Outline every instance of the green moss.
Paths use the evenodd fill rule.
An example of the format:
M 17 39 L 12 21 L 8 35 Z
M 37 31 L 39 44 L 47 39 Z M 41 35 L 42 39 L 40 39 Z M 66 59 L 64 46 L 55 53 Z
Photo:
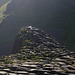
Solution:
M 11 1 L 12 0 L 9 1 L 2 6 L 0 8 L 0 24 L 3 20 L 4 19 L 8 16 L 10 15 L 8 14 L 5 15 L 4 13 L 6 10 L 7 6 Z
M 26 48 L 26 46 L 22 47 L 25 48 Z
M 31 40 L 25 40 L 25 43 L 32 43 Z
M 3 62 L 6 64 L 12 64 L 13 63 L 12 60 L 7 60 Z
M 23 26 L 23 29 L 22 27 L 20 31 L 24 32 L 26 30 Z
M 61 50 L 62 50 L 62 48 L 58 48 Z
M 20 36 L 20 38 L 23 38 L 23 36 Z
M 3 58 L 4 60 L 4 64 L 12 64 L 13 62 L 12 61 L 14 60 L 11 59 L 7 56 Z

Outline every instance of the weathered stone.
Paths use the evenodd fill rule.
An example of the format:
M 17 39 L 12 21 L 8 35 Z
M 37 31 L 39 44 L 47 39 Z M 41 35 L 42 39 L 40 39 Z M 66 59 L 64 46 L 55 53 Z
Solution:
M 49 73 L 53 74 L 64 75 L 62 70 L 53 70 Z
M 53 70 L 53 67 L 45 67 L 42 69 L 49 70 Z
M 75 75 L 75 74 L 67 74 L 70 75 Z
M 29 65 L 23 64 L 21 67 L 33 68 L 36 68 L 38 66 L 36 65 Z
M 10 74 L 11 70 L 9 69 L 4 69 L 1 71 L 9 72 Z
M 66 72 L 66 73 L 71 74 L 69 73 L 74 74 L 75 74 L 75 70 L 71 70 L 67 69 Z
M 70 65 L 68 65 L 67 68 L 71 70 L 75 70 L 75 67 L 74 67 Z
M 9 68 L 14 71 L 20 66 L 14 65 L 13 65 Z
M 0 71 L 0 75 L 7 75 L 7 73 L 8 72 Z
M 50 75 L 50 73 L 44 72 L 44 75 Z
M 2 65 L 1 64 L 0 69 L 4 69 L 4 66 Z
M 34 73 L 30 73 L 27 75 L 37 75 Z
M 9 73 L 9 75 L 18 75 L 14 73 L 13 73 Z
M 63 62 L 57 62 L 57 64 L 59 64 L 61 66 L 67 65 Z
M 15 71 L 16 74 L 28 74 L 28 72 L 22 71 Z

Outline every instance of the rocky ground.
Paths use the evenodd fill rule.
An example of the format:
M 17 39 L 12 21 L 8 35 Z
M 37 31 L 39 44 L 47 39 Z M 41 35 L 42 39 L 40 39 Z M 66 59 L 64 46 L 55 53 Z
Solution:
M 42 30 L 40 30 L 34 27 L 30 26 L 29 26 L 25 28 L 21 28 L 21 29 L 18 33 L 16 37 L 12 52 L 12 54 L 8 56 L 4 56 L 0 57 L 0 75 L 75 75 L 75 53 L 73 52 L 69 52 L 71 51 L 67 50 L 65 46 L 63 46 L 55 40 L 55 38 L 49 35 Z

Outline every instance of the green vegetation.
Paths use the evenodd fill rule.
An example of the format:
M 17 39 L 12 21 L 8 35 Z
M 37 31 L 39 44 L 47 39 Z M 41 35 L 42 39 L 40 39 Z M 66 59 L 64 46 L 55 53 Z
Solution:
M 12 0 L 9 1 L 2 6 L 0 8 L 0 24 L 4 18 L 5 19 L 8 15 L 9 17 L 9 14 L 7 14 L 5 16 L 4 12 L 6 11 L 7 6 L 11 1 Z
M 5 4 L 5 3 L 9 1 L 10 0 L 0 0 L 0 7 Z
M 25 48 L 26 48 L 26 46 L 22 47 Z
M 13 62 L 13 60 L 8 57 L 10 56 L 2 56 L 2 58 L 0 60 L 1 62 L 2 60 L 4 64 L 12 64 Z
M 25 43 L 32 43 L 31 40 L 25 40 Z
M 26 30 L 23 26 L 23 28 L 21 28 L 20 32 L 24 32 Z

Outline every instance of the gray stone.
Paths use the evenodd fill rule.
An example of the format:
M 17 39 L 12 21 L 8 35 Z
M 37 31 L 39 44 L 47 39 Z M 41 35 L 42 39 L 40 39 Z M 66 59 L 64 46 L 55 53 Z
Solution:
M 7 73 L 8 72 L 0 71 L 0 75 L 7 75 Z
M 4 69 L 1 71 L 9 72 L 10 74 L 11 70 L 9 69 Z
M 14 73 L 13 73 L 9 73 L 9 75 L 18 75 Z
M 57 64 L 59 64 L 61 66 L 67 65 L 63 62 L 57 62 Z
M 28 73 L 28 75 L 37 75 L 34 73 Z
M 28 72 L 24 71 L 15 71 L 16 74 L 28 74 Z
M 71 70 L 75 70 L 75 67 L 74 67 L 70 65 L 68 65 L 67 68 Z

